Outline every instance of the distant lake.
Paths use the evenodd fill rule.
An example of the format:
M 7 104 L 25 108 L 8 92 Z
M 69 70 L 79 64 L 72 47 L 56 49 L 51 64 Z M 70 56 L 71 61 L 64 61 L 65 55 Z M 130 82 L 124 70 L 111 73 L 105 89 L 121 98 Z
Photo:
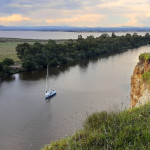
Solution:
M 43 31 L 0 31 L 0 37 L 9 38 L 14 38 L 31 39 L 54 39 L 52 40 L 57 39 L 55 40 L 60 39 L 77 39 L 78 37 L 78 35 L 82 35 L 83 38 L 87 38 L 85 37 L 92 35 L 95 37 L 99 37 L 102 34 L 104 34 L 104 32 L 59 32 Z M 124 35 L 126 35 L 126 33 L 130 33 L 132 34 L 135 32 L 116 32 L 115 34 L 119 36 Z M 146 35 L 144 34 L 148 32 L 146 32 L 137 32 L 139 36 L 140 35 Z M 113 32 L 108 32 L 109 35 L 113 34 L 111 33 Z

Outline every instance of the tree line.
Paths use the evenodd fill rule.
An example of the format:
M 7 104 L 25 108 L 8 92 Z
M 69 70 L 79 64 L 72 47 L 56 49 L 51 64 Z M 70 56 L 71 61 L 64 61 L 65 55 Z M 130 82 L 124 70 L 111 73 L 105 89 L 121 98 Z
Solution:
M 25 69 L 30 70 L 38 69 L 38 68 L 42 67 L 46 67 L 47 65 L 51 66 L 55 66 L 60 65 L 72 63 L 78 61 L 82 59 L 108 54 L 111 54 L 120 52 L 125 51 L 129 49 L 136 48 L 140 46 L 150 44 L 150 37 L 149 33 L 147 33 L 143 36 L 139 35 L 135 33 L 132 35 L 128 33 L 126 35 L 120 36 L 116 36 L 114 32 L 110 37 L 108 34 L 103 34 L 95 39 L 92 35 L 84 39 L 81 35 L 79 35 L 77 40 L 73 40 L 71 39 L 66 42 L 62 44 L 58 44 L 54 41 L 53 40 L 49 40 L 47 44 L 42 44 L 37 42 L 32 45 L 27 43 L 25 43 L 17 45 L 16 49 L 18 57 L 22 60 L 23 64 L 22 65 Z

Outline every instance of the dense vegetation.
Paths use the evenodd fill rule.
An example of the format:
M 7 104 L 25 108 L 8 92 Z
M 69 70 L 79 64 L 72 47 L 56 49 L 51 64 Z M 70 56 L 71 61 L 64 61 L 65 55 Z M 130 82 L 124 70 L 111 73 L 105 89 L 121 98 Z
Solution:
M 9 66 L 14 64 L 14 61 L 12 59 L 6 58 L 1 62 L 0 63 L 0 76 L 7 75 L 9 75 L 13 73 L 13 71 Z
M 146 60 L 150 60 L 150 53 L 142 53 L 141 55 L 140 53 L 139 59 L 142 60 L 142 59 Z
M 79 60 L 96 56 L 101 55 L 115 53 L 124 51 L 128 49 L 136 48 L 143 45 L 150 44 L 150 37 L 149 33 L 146 33 L 145 36 L 140 36 L 135 33 L 132 35 L 128 33 L 124 36 L 116 36 L 113 32 L 111 37 L 107 34 L 103 34 L 99 37 L 95 38 L 93 36 L 89 36 L 85 39 L 82 38 L 82 36 L 79 36 L 77 40 L 69 40 L 66 42 L 62 44 L 58 44 L 54 41 L 53 40 L 49 40 L 47 44 L 42 44 L 37 42 L 32 45 L 31 45 L 27 43 L 19 44 L 16 48 L 17 54 L 19 58 L 23 61 L 23 67 L 27 69 L 28 70 L 33 70 L 42 67 L 44 67 L 48 64 L 52 66 L 60 65 L 65 64 L 72 63 Z
M 64 139 L 59 141 L 54 142 L 49 145 L 47 145 L 41 150 L 100 150 L 109 149 L 111 150 L 116 149 L 114 150 L 123 149 L 135 149 L 133 150 L 141 149 L 145 150 L 150 149 L 150 103 L 147 103 L 147 104 L 138 108 L 136 108 L 128 110 L 118 113 L 106 113 L 108 112 L 95 113 L 88 117 L 86 121 L 85 122 L 83 130 L 82 130 L 78 132 L 73 136 Z

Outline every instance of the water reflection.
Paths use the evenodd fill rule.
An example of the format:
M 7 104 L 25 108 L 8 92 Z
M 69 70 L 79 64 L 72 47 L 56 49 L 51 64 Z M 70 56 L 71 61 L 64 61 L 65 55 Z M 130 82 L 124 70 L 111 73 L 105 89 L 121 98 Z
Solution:
M 53 77 L 57 78 L 59 75 L 64 73 L 70 70 L 70 68 L 77 66 L 79 66 L 82 71 L 85 72 L 89 65 L 89 63 L 93 63 L 94 64 L 98 62 L 99 60 L 104 59 L 106 60 L 110 57 L 108 56 L 113 56 L 111 55 L 104 55 L 100 57 L 99 56 L 97 57 L 92 58 L 88 59 L 84 59 L 78 62 L 67 65 L 58 66 L 54 67 L 49 67 L 49 73 L 51 77 Z M 40 70 L 28 72 L 24 72 L 19 74 L 20 79 L 22 80 L 35 81 L 41 79 L 45 79 L 46 75 L 46 69 L 40 69 Z M 118 54 L 113 54 L 116 55 Z
M 41 69 L 41 70 L 26 72 L 20 73 L 19 79 L 20 78 L 22 80 L 35 81 L 45 77 L 46 74 L 46 70 L 45 69 Z
M 4 77 L 0 78 L 0 82 L 4 82 L 3 81 L 7 82 L 14 81 L 16 79 L 15 75 L 10 75 L 12 76 Z
M 67 65 L 58 66 L 54 67 L 49 67 L 49 72 L 51 77 L 55 77 L 55 78 L 69 70 L 70 70 L 70 68 L 77 66 L 79 66 L 82 71 L 85 72 L 89 65 L 89 63 L 93 63 L 94 64 L 101 60 L 101 59 L 106 60 L 111 56 L 120 55 L 117 52 L 116 54 L 106 55 L 94 57 L 95 58 L 84 59 L 78 62 Z M 44 68 L 39 70 L 27 72 L 21 72 L 23 73 L 13 75 L 0 79 L 0 81 L 5 81 L 9 82 L 14 80 L 17 78 L 15 77 L 22 79 L 20 80 L 34 81 L 42 79 L 45 79 L 46 75 L 46 68 L 45 70 Z

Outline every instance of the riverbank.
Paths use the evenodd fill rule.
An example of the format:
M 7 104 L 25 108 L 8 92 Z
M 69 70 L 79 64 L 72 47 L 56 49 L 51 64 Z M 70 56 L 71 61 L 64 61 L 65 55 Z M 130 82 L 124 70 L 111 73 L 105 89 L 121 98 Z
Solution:
M 103 149 L 148 149 L 149 147 L 150 141 L 150 137 L 149 133 L 150 129 L 150 117 L 149 119 L 150 113 L 150 103 L 148 103 L 144 105 L 137 108 L 126 110 L 122 112 L 114 113 L 109 113 L 105 112 L 95 113 L 88 117 L 84 123 L 83 130 L 81 130 L 74 135 L 63 139 L 52 143 L 49 145 L 47 145 L 43 148 L 40 150 L 68 150 L 81 149 L 79 150 L 88 149 L 86 150 L 92 149 L 96 150 Z
M 103 34 L 99 37 L 98 38 L 94 38 L 94 36 L 90 36 L 85 39 L 80 35 L 79 35 L 77 40 L 44 40 L 14 39 L 8 39 L 8 42 L 6 42 L 6 39 L 1 39 L 1 44 L 4 44 L 2 52 L 4 54 L 8 54 L 6 48 L 4 51 L 4 46 L 7 46 L 8 49 L 11 49 L 11 55 L 5 56 L 5 58 L 9 58 L 11 56 L 14 61 L 17 62 L 21 62 L 23 70 L 31 71 L 46 67 L 47 65 L 52 66 L 58 66 L 75 63 L 83 59 L 91 58 L 93 57 L 106 55 L 123 52 L 123 51 L 127 51 L 129 49 L 137 48 L 141 46 L 149 44 L 150 35 L 147 33 L 143 36 L 137 35 L 137 32 L 132 35 L 128 33 L 124 36 L 116 36 L 113 32 L 111 36 L 107 34 Z M 12 43 L 17 45 L 15 49 L 14 51 L 13 48 Z M 15 68 L 11 68 L 13 73 L 15 72 Z M 24 42 L 19 44 L 18 43 L 18 42 Z M 16 67 L 17 71 L 18 73 L 18 69 Z
M 101 56 L 114 53 L 118 53 L 142 46 L 146 45 L 150 43 L 150 37 L 149 33 L 146 33 L 145 36 L 141 36 L 136 33 L 132 35 L 128 33 L 124 36 L 116 36 L 114 32 L 110 37 L 108 34 L 103 34 L 99 37 L 98 38 L 94 38 L 94 36 L 88 36 L 88 37 L 84 39 L 81 35 L 79 35 L 77 40 L 76 41 L 72 40 L 71 39 L 66 42 L 62 44 L 58 44 L 53 40 L 49 40 L 47 44 L 35 43 L 33 45 L 26 43 L 21 44 L 17 45 L 16 49 L 18 57 L 22 60 L 23 64 L 22 66 L 29 71 L 37 69 L 42 67 L 46 67 L 47 65 L 52 66 L 59 66 L 74 63 L 79 61 L 83 59 L 86 59 L 98 56 Z

